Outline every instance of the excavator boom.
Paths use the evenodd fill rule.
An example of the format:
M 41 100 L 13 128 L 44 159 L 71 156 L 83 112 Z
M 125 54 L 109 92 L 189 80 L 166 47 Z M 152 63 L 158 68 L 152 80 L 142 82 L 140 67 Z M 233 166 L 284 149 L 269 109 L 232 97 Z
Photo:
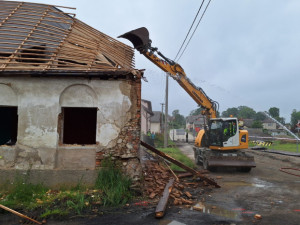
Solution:
M 204 109 L 202 113 L 209 121 L 209 128 L 207 132 L 203 130 L 199 132 L 195 142 L 194 153 L 195 151 L 195 159 L 197 163 L 201 163 L 205 169 L 221 166 L 229 166 L 238 167 L 245 172 L 249 172 L 253 166 L 255 168 L 254 158 L 238 150 L 248 148 L 248 131 L 240 131 L 237 125 L 237 118 L 216 118 L 217 115 L 218 103 L 209 98 L 203 90 L 202 88 L 196 86 L 189 80 L 181 66 L 177 63 L 163 55 L 158 49 L 151 46 L 151 42 L 148 30 L 144 27 L 123 34 L 119 37 L 127 39 L 132 42 L 135 48 L 142 54 L 161 69 L 169 74 L 172 78 L 176 80 L 181 87 L 194 99 L 196 103 Z
M 118 37 L 127 39 L 132 42 L 132 43 L 137 50 L 156 65 L 164 71 L 168 73 L 172 78 L 176 80 L 179 84 L 195 101 L 198 105 L 205 109 L 203 114 L 204 114 L 209 118 L 216 118 L 216 114 L 218 106 L 218 103 L 209 98 L 205 93 L 200 87 L 196 87 L 187 77 L 182 67 L 177 63 L 172 60 L 165 57 L 162 53 L 157 50 L 159 49 L 151 47 L 151 41 L 149 37 L 149 31 L 144 27 L 131 31 L 124 34 Z M 156 52 L 162 58 L 160 58 L 154 53 Z

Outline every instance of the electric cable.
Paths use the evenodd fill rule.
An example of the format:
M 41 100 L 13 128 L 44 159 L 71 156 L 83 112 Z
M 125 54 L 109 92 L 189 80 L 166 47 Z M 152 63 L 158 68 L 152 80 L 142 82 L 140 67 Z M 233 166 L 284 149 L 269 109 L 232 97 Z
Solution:
M 196 26 L 196 27 L 193 32 L 189 40 L 181 54 L 177 61 L 179 61 L 182 56 L 184 53 L 192 38 L 199 25 L 202 20 L 203 16 L 204 16 L 209 5 L 211 1 L 212 0 L 209 0 L 208 4 L 207 4 L 205 9 L 204 12 L 203 12 L 201 17 Z
M 189 34 L 195 22 L 202 7 L 205 0 L 203 0 L 194 19 L 185 38 L 181 46 L 174 59 L 175 62 L 176 60 L 176 59 L 180 52 L 185 42 L 186 41 Z

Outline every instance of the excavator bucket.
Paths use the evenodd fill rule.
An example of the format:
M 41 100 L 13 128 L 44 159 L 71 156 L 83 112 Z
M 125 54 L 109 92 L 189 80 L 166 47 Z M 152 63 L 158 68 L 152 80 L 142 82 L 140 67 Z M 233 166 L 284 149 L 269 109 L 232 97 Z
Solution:
M 122 35 L 118 36 L 118 38 L 123 38 L 127 39 L 132 42 L 132 43 L 137 50 L 141 52 L 147 50 L 147 48 L 151 42 L 151 41 L 149 38 L 149 34 L 148 30 L 144 27 L 142 27 L 128 32 Z

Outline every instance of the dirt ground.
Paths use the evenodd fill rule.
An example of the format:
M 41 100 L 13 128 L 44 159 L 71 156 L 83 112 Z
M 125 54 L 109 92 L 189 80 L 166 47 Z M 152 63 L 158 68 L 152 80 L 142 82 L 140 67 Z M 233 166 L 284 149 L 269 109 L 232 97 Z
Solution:
M 156 205 L 149 202 L 136 202 L 129 205 L 116 209 L 106 209 L 95 214 L 91 215 L 76 216 L 62 221 L 49 219 L 46 224 L 53 225 L 75 225 L 84 224 L 88 225 L 99 224 L 153 224 L 158 225 L 205 224 L 209 225 L 214 224 L 274 224 L 295 225 L 300 224 L 300 177 L 295 176 L 281 172 L 279 169 L 283 167 L 300 168 L 300 157 L 292 157 L 261 152 L 248 149 L 248 153 L 254 155 L 257 167 L 252 169 L 250 173 L 243 173 L 230 169 L 223 170 L 219 169 L 215 172 L 209 174 L 209 176 L 215 179 L 221 187 L 220 189 L 210 188 L 194 190 L 193 196 L 199 194 L 194 200 L 197 206 L 201 206 L 203 210 L 202 212 L 190 209 L 192 207 L 172 206 L 167 209 L 166 214 L 162 219 L 156 219 L 154 213 Z M 21 224 L 20 219 L 12 215 L 7 214 L 4 216 L 0 216 L 0 224 Z M 192 144 L 184 143 L 178 145 L 182 152 L 193 158 Z M 255 214 L 261 215 L 262 219 L 254 219 Z

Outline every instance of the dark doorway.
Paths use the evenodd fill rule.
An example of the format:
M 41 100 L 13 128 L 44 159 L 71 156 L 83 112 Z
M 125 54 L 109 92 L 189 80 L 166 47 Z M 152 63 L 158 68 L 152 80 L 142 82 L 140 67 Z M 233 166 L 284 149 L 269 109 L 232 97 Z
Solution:
M 15 145 L 15 144 L 17 140 L 18 117 L 17 111 L 17 107 L 6 107 L 0 106 L 0 145 Z
M 82 145 L 87 144 L 96 144 L 96 138 L 97 116 L 97 108 L 83 108 L 67 107 L 63 109 L 63 144 L 78 144 Z

